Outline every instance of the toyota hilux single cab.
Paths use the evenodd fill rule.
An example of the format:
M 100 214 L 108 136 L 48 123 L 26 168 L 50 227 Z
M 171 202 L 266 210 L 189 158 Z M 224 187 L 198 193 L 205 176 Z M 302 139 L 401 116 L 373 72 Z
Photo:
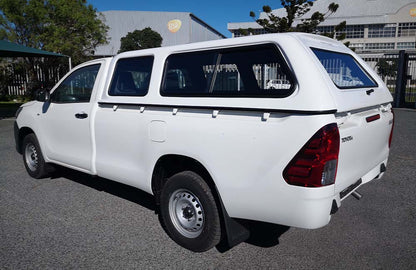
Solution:
M 153 195 L 163 227 L 172 239 L 185 248 L 198 252 L 208 250 L 224 240 L 231 246 L 245 240 L 249 234 L 240 221 L 252 220 L 310 229 L 325 226 L 347 196 L 355 193 L 360 186 L 381 177 L 386 170 L 393 127 L 392 96 L 382 80 L 360 57 L 339 42 L 322 36 L 298 33 L 286 33 L 253 36 L 126 52 L 110 58 L 94 60 L 75 67 L 49 91 L 40 92 L 36 100 L 23 105 L 18 109 L 15 125 L 16 145 L 29 175 L 35 178 L 46 177 L 53 165 L 59 165 L 133 186 Z

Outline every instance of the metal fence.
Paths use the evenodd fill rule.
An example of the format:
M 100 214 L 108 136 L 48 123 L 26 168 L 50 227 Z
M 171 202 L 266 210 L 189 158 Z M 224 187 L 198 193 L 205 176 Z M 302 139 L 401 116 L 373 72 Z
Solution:
M 364 61 L 373 69 L 374 69 L 383 80 L 386 85 L 390 90 L 392 94 L 394 94 L 397 76 L 397 68 L 398 54 L 378 54 L 370 55 L 361 55 Z
M 416 108 L 416 55 L 412 54 L 414 55 L 409 55 L 407 66 L 407 79 L 405 95 L 405 102 L 408 106 L 409 107 Z
M 10 63 L 2 67 L 2 71 L 4 74 L 2 75 L 8 74 L 8 78 L 6 82 L 1 82 L 8 84 L 2 87 L 6 89 L 6 94 L 8 95 L 19 96 L 26 95 L 28 90 L 32 87 L 31 83 L 30 72 L 26 69 L 22 68 L 21 64 L 17 63 Z M 38 81 L 41 85 L 46 87 L 55 84 L 61 78 L 65 75 L 69 68 L 65 65 L 59 65 L 43 67 L 37 64 L 34 68 L 35 75 Z
M 393 104 L 397 107 L 401 107 L 416 108 L 416 54 L 412 54 L 401 51 L 398 53 L 390 54 L 368 54 L 360 55 L 378 74 L 383 80 L 391 92 L 395 100 Z

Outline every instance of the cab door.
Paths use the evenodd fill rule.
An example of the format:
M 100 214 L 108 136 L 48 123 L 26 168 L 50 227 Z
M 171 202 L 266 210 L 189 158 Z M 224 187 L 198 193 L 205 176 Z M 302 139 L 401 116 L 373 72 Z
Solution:
M 45 103 L 42 111 L 41 124 L 43 135 L 46 155 L 49 160 L 59 164 L 67 165 L 85 171 L 90 172 L 92 168 L 92 160 L 93 150 L 91 130 L 91 115 L 94 101 L 91 97 L 97 85 L 96 81 L 101 66 L 100 62 L 78 68 L 70 74 L 52 91 L 50 101 Z

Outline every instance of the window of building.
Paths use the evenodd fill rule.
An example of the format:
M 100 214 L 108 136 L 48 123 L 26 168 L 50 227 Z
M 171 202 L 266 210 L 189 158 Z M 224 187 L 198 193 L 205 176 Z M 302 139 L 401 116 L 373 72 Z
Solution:
M 393 43 L 368 43 L 366 44 L 365 45 L 365 49 L 368 50 L 382 50 L 393 49 L 395 48 L 395 44 Z
M 373 25 L 369 25 L 368 30 L 368 37 L 371 38 L 390 37 L 395 37 L 396 33 L 396 25 L 394 24 L 377 24 Z
M 254 29 L 252 32 L 253 35 L 267 34 L 268 33 L 265 29 L 261 28 L 262 29 Z
M 164 96 L 177 96 L 190 97 L 194 96 L 209 97 L 254 97 L 258 96 L 267 97 L 285 97 L 291 94 L 294 88 L 294 79 L 286 63 L 277 48 L 272 44 L 235 48 L 175 54 L 168 57 L 165 67 L 161 93 Z
M 312 50 L 326 70 L 328 74 L 336 86 L 341 89 L 353 88 L 374 87 L 378 85 L 375 82 L 361 67 L 351 55 L 342 53 L 335 52 L 312 48 Z
M 412 36 L 416 36 L 416 23 L 412 22 L 413 23 L 399 23 L 399 27 L 398 34 L 399 37 Z
M 244 34 L 243 36 L 239 30 L 235 30 L 237 31 L 233 31 L 234 37 L 239 37 L 244 36 Z
M 346 38 L 350 38 L 348 39 L 355 38 L 364 38 L 364 25 L 348 25 L 345 27 L 347 28 L 342 31 L 339 31 L 339 34 L 346 33 Z
M 353 48 L 358 51 L 364 50 L 365 48 L 365 43 L 351 43 L 349 46 L 349 48 Z
M 346 30 L 346 38 L 363 38 L 364 36 L 364 25 L 347 25 Z
M 153 56 L 144 56 L 146 57 L 127 58 L 119 59 L 117 62 L 114 73 L 111 83 L 109 91 L 109 95 L 114 96 L 143 96 L 147 94 L 149 86 L 153 62 Z
M 336 33 L 339 35 L 345 33 L 346 33 L 346 38 L 364 38 L 364 25 L 347 25 L 345 29 Z M 335 31 L 335 26 L 318 26 L 317 29 L 317 33 L 319 34 L 332 33 Z
M 416 47 L 416 42 L 398 42 L 397 45 L 397 49 L 415 49 Z
M 256 35 L 265 34 L 269 33 L 264 29 L 263 28 L 259 29 L 251 29 L 251 31 L 250 31 L 246 29 L 243 31 L 247 31 L 247 35 Z M 233 33 L 233 37 L 239 37 L 246 36 L 239 31 L 241 30 L 234 30 Z
M 317 34 L 333 33 L 335 28 L 334 26 L 319 26 L 315 29 L 317 30 Z

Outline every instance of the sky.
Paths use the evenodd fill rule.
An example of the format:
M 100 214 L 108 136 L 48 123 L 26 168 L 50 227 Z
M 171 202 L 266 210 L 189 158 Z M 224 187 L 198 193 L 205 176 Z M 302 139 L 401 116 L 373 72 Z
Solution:
M 260 0 L 206 0 L 202 1 L 192 0 L 173 1 L 161 0 L 88 0 L 87 2 L 95 7 L 98 11 L 119 10 L 153 11 L 189 12 L 193 13 L 197 17 L 227 37 L 231 37 L 231 33 L 227 29 L 227 22 L 248 22 L 253 20 L 249 15 L 249 11 L 254 11 L 258 15 L 262 9 L 262 6 L 268 5 L 273 9 L 280 8 L 281 6 L 279 0 Z

